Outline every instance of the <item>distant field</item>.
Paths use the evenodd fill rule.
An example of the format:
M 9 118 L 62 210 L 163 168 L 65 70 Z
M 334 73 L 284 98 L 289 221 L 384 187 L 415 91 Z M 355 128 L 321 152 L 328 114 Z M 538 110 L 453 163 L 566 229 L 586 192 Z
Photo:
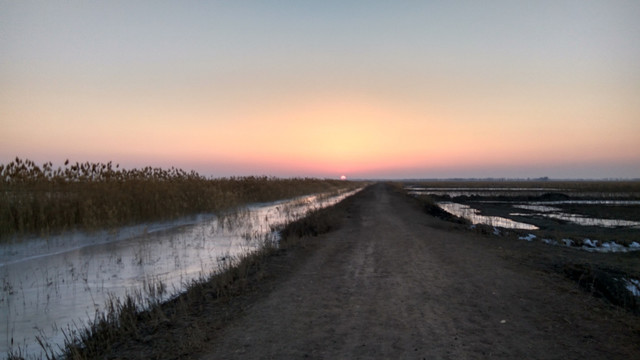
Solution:
M 409 185 L 415 185 L 423 187 L 438 188 L 495 188 L 499 189 L 508 188 L 529 188 L 552 189 L 563 189 L 572 192 L 607 192 L 630 193 L 636 193 L 640 197 L 640 180 L 617 181 L 591 180 L 577 180 L 573 181 L 563 180 L 548 180 L 544 181 L 538 180 L 527 181 L 521 180 L 516 181 L 508 180 L 497 180 L 493 181 L 481 180 L 476 181 L 464 180 L 444 180 L 440 181 L 419 181 L 417 182 L 409 181 L 404 184 Z
M 531 234 L 543 241 L 556 244 L 569 244 L 582 247 L 590 251 L 613 251 L 612 246 L 619 250 L 626 250 L 616 245 L 640 246 L 640 181 L 427 181 L 404 183 L 405 189 L 411 194 L 425 199 L 453 214 L 464 218 L 474 224 L 499 228 L 503 232 L 515 231 L 532 239 Z
M 166 169 L 147 167 L 139 169 L 123 169 L 111 163 L 69 163 L 54 169 L 51 162 L 38 166 L 32 161 L 17 158 L 10 163 L 0 165 L 0 241 L 14 235 L 26 235 L 30 234 L 45 235 L 71 229 L 99 229 L 149 221 L 170 219 L 191 214 L 221 211 L 249 203 L 271 201 L 313 193 L 326 192 L 355 187 L 357 183 L 335 180 L 326 180 L 311 178 L 298 178 L 284 179 L 262 176 L 219 178 L 207 178 L 197 173 L 174 168 Z

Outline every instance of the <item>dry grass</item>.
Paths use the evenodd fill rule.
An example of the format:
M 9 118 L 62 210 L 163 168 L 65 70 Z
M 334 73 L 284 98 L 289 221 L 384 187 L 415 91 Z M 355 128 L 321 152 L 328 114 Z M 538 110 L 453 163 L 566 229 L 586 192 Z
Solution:
M 0 166 L 0 242 L 14 235 L 48 235 L 71 229 L 93 230 L 149 221 L 170 219 L 197 213 L 217 212 L 249 203 L 272 201 L 312 193 L 333 191 L 340 188 L 355 187 L 355 183 L 336 180 L 325 180 L 309 178 L 284 179 L 269 177 L 256 177 L 206 178 L 193 171 L 189 172 L 174 168 L 166 169 L 149 167 L 127 170 L 111 163 L 79 163 L 71 164 L 67 161 L 63 167 L 54 168 L 51 162 L 38 166 L 33 161 L 16 158 L 12 163 Z

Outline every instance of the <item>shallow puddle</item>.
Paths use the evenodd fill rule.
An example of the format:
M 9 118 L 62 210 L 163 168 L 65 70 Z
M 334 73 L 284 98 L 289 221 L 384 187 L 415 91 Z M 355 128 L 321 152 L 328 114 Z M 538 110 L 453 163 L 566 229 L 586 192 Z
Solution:
M 530 205 L 533 204 L 551 204 L 555 205 L 570 204 L 601 205 L 606 206 L 617 205 L 615 206 L 636 205 L 640 205 L 640 202 L 636 201 L 571 201 L 555 202 L 532 202 L 528 204 L 512 204 L 514 208 L 522 209 L 531 211 L 531 213 L 510 213 L 510 215 L 515 216 L 527 217 L 536 216 L 545 217 L 562 221 L 566 221 L 583 226 L 596 226 L 609 228 L 620 227 L 625 227 L 640 228 L 640 222 L 636 221 L 617 219 L 612 219 L 596 218 L 578 214 L 568 213 L 559 208 L 546 205 Z
M 498 227 L 513 229 L 534 230 L 538 230 L 537 226 L 516 221 L 502 217 L 480 215 L 478 210 L 467 205 L 449 202 L 440 202 L 438 206 L 453 215 L 467 219 L 473 224 L 481 224 Z
M 122 228 L 117 232 L 77 233 L 0 245 L 0 275 L 2 290 L 0 301 L 0 353 L 6 354 L 9 349 L 20 347 L 24 355 L 42 356 L 34 336 L 39 336 L 48 343 L 61 345 L 63 340 L 62 330 L 86 324 L 103 306 L 110 297 L 120 298 L 136 292 L 155 296 L 159 301 L 184 290 L 186 284 L 212 273 L 236 257 L 256 249 L 266 240 L 277 240 L 278 234 L 274 229 L 303 216 L 310 210 L 330 206 L 359 191 L 355 190 L 331 196 L 314 195 L 273 203 L 252 205 L 222 217 L 204 215 L 173 221 Z
M 562 221 L 566 221 L 583 226 L 593 226 L 609 228 L 621 227 L 640 228 L 640 222 L 636 221 L 615 219 L 606 219 L 589 217 L 582 215 L 551 211 L 544 211 L 546 212 L 530 213 L 510 213 L 511 216 L 529 217 L 534 216 L 540 216 Z

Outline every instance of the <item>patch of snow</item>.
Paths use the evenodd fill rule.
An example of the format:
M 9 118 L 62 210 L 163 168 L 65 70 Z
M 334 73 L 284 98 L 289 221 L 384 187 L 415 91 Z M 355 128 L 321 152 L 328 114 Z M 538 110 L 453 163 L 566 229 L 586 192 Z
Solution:
M 599 251 L 604 252 L 626 252 L 627 250 L 624 246 L 612 241 L 613 242 L 603 242 Z
M 639 243 L 634 241 L 635 242 L 632 242 L 629 246 L 630 249 L 635 250 L 640 250 L 640 245 Z
M 542 239 L 542 242 L 546 243 L 544 244 L 552 245 L 556 245 L 560 244 L 555 240 L 549 239 Z
M 569 246 L 573 246 L 574 242 L 573 240 L 569 239 L 562 239 L 562 241 L 565 245 L 566 246 L 571 247 Z
M 499 236 L 501 234 L 500 230 L 496 227 L 494 227 L 493 230 L 493 234 L 497 236 Z
M 529 217 L 533 214 L 529 213 L 521 213 L 513 212 L 508 214 L 511 216 L 516 216 Z
M 583 249 L 592 252 L 599 252 L 603 253 L 616 252 L 625 252 L 636 251 L 640 250 L 640 247 L 635 246 L 631 246 L 627 247 L 623 245 L 619 244 L 614 241 L 609 242 L 603 242 L 601 246 L 597 247 L 593 247 L 583 246 Z
M 533 234 L 529 234 L 525 236 L 520 236 L 519 239 L 522 240 L 531 241 L 535 239 L 536 237 L 537 236 Z
M 635 297 L 640 297 L 640 281 L 635 279 L 625 279 L 623 280 L 626 284 L 625 285 L 628 291 L 632 293 Z
M 585 238 L 583 241 L 583 246 L 593 247 L 597 247 L 598 240 L 592 240 L 588 238 Z

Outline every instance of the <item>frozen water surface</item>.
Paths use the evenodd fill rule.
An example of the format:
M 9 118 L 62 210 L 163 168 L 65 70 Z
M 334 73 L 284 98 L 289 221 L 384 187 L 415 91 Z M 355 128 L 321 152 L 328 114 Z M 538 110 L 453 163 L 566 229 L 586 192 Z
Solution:
M 627 290 L 637 297 L 640 297 L 640 281 L 635 279 L 624 279 Z
M 467 219 L 473 224 L 483 224 L 498 227 L 515 229 L 534 230 L 539 229 L 536 226 L 516 221 L 502 217 L 480 215 L 478 210 L 470 207 L 470 206 L 462 204 L 450 202 L 442 202 L 437 205 L 453 215 Z
M 557 205 L 566 204 L 590 205 L 617 206 L 629 206 L 640 205 L 640 201 L 588 201 L 569 201 L 547 202 L 533 202 L 526 204 L 512 204 L 514 208 L 522 209 L 532 211 L 532 213 L 509 213 L 513 216 L 521 216 L 525 217 L 536 216 L 545 217 L 558 220 L 565 221 L 584 226 L 596 226 L 609 228 L 620 227 L 625 227 L 640 228 L 640 222 L 631 220 L 595 218 L 573 213 L 564 212 L 559 208 L 540 204 L 553 204 Z
M 278 234 L 274 229 L 300 217 L 310 210 L 334 204 L 360 190 L 356 190 L 331 196 L 315 195 L 266 204 L 255 204 L 224 216 L 202 215 L 169 222 L 163 222 L 123 228 L 116 232 L 98 232 L 90 234 L 78 232 L 41 239 L 32 239 L 0 246 L 0 275 L 2 290 L 0 297 L 0 353 L 5 354 L 12 345 L 22 347 L 23 354 L 41 356 L 35 340 L 36 334 L 52 344 L 62 344 L 63 336 L 61 330 L 73 323 L 83 325 L 99 311 L 111 295 L 119 298 L 143 289 L 156 289 L 161 283 L 166 290 L 158 299 L 164 299 L 184 289 L 185 284 L 216 271 L 228 259 L 255 250 L 267 239 L 277 240 Z
M 509 201 L 475 201 L 471 203 L 486 204 L 504 204 L 515 208 L 530 211 L 509 213 L 510 216 L 516 216 L 525 218 L 542 217 L 569 222 L 583 226 L 590 226 L 606 228 L 613 228 L 624 227 L 634 229 L 640 229 L 640 221 L 595 218 L 579 214 L 574 214 L 564 211 L 560 208 L 552 205 L 575 204 L 611 206 L 635 206 L 640 205 L 640 201 L 634 200 L 568 200 L 564 201 L 538 201 L 525 203 Z M 451 202 L 440 202 L 437 206 L 456 216 L 464 218 L 475 224 L 483 224 L 503 228 L 527 230 L 539 230 L 536 226 L 502 217 L 481 215 L 479 210 L 474 208 L 469 205 Z M 624 252 L 640 250 L 640 246 L 635 242 L 628 246 L 621 245 L 613 241 L 599 243 L 599 240 L 583 239 L 581 249 L 592 252 Z M 575 246 L 574 241 L 569 239 L 561 239 L 562 243 L 566 246 Z M 530 241 L 535 240 L 535 235 L 531 234 L 525 236 L 521 236 L 520 239 Z M 541 239 L 544 243 L 555 245 L 560 243 L 549 239 Z
M 542 216 L 558 220 L 567 221 L 580 225 L 585 226 L 595 226 L 611 228 L 618 227 L 625 227 L 640 228 L 640 222 L 636 221 L 625 220 L 617 219 L 607 219 L 595 218 L 584 216 L 579 214 L 575 214 L 565 213 L 560 212 L 558 213 L 549 213 L 537 214 Z
M 544 193 L 549 193 L 561 191 L 563 189 L 547 188 L 521 188 L 503 187 L 505 188 L 495 187 L 478 188 L 470 187 L 453 187 L 449 188 L 435 187 L 428 187 L 410 186 L 405 188 L 410 195 L 425 195 L 448 196 L 452 198 L 467 196 L 538 196 Z
M 541 212 L 548 212 L 561 211 L 561 209 L 556 207 L 547 206 L 541 205 L 536 205 L 518 204 L 514 204 L 513 207 L 526 210 Z
M 520 240 L 531 241 L 535 239 L 536 239 L 537 236 L 533 234 L 529 234 L 525 236 L 520 236 L 519 238 Z

